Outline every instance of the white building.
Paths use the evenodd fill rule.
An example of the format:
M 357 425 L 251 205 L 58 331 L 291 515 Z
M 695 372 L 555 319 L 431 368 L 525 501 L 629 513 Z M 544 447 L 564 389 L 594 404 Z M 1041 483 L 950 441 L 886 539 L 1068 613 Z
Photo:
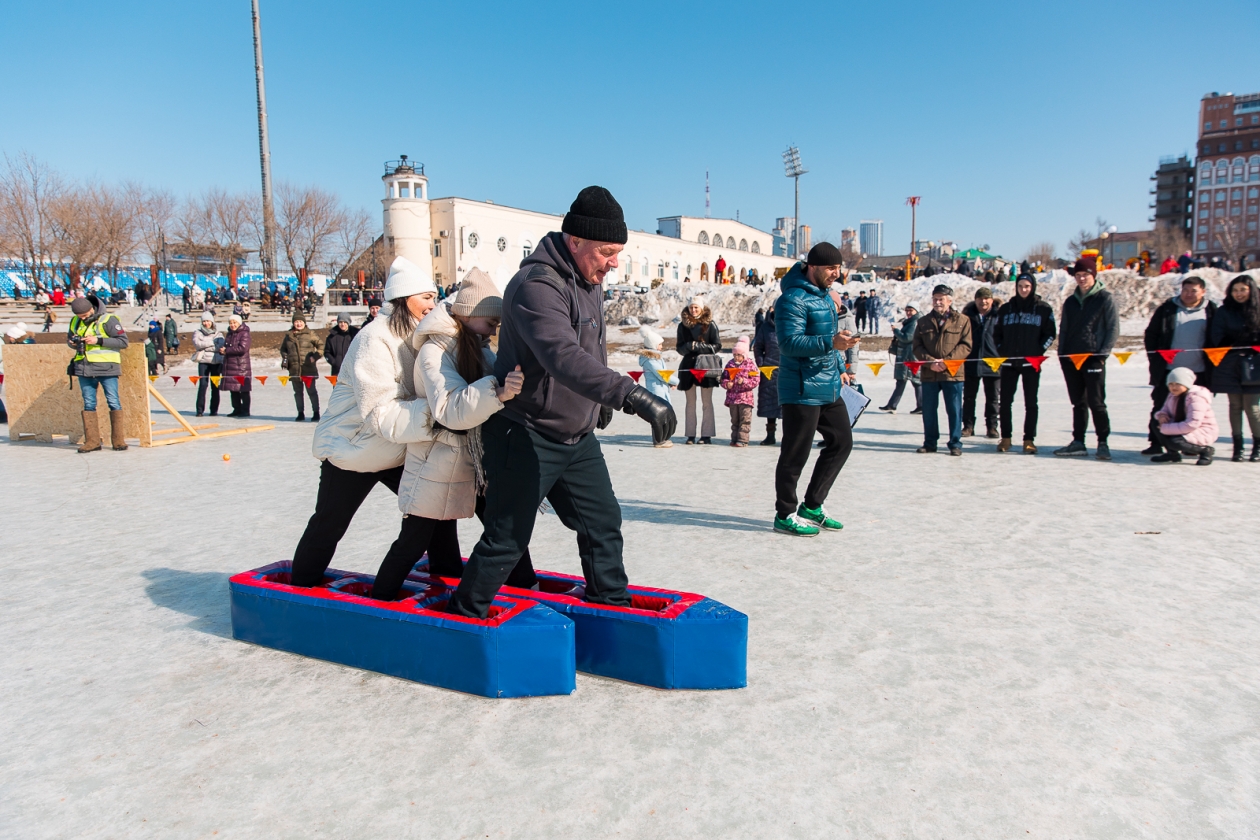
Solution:
M 884 256 L 883 225 L 883 220 L 861 220 L 859 228 L 860 248 L 861 252 L 869 256 Z
M 457 197 L 430 199 L 423 166 L 403 158 L 386 164 L 383 206 L 385 242 L 393 252 L 429 269 L 437 285 L 457 284 L 474 266 L 488 273 L 502 289 L 519 268 L 520 263 L 548 232 L 560 230 L 563 217 Z M 628 242 L 620 256 L 620 267 L 606 278 L 606 284 L 631 283 L 650 286 L 652 279 L 712 281 L 715 264 L 720 257 L 726 262 L 726 276 L 739 283 L 752 272 L 765 279 L 790 268 L 794 260 L 772 255 L 772 235 L 734 220 L 674 216 L 658 219 L 658 234 L 630 230 Z

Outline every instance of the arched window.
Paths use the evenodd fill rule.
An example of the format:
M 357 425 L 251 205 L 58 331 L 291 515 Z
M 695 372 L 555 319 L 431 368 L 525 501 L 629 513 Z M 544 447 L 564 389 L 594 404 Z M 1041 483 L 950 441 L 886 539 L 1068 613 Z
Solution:
M 625 262 L 624 274 L 627 279 L 633 276 L 634 268 L 634 263 L 633 259 L 627 257 L 624 262 Z
M 698 243 L 702 245 L 709 245 L 709 237 L 706 231 L 700 231 L 698 238 Z
M 523 242 L 522 253 L 522 259 L 528 258 L 533 252 L 533 247 L 530 241 L 527 240 Z
M 692 272 L 692 267 L 689 263 L 686 267 L 685 276 L 689 278 Z
M 648 277 L 648 270 L 649 272 L 648 262 L 650 261 L 646 258 L 642 262 L 641 271 L 642 277 Z
M 663 261 L 659 261 L 657 269 L 657 277 L 663 281 L 665 277 L 665 264 Z
M 738 246 L 741 252 L 749 252 L 749 247 L 748 243 L 746 239 L 741 239 Z
M 712 239 L 712 244 L 716 247 L 722 247 L 724 241 L 722 235 L 719 233 L 714 233 Z
M 726 247 L 734 250 L 737 246 L 734 237 L 727 237 L 727 243 Z
M 758 241 L 754 240 L 751 245 L 751 253 L 756 254 L 761 254 L 760 246 Z
M 703 282 L 707 282 L 709 277 L 709 268 L 706 261 L 701 263 L 700 270 L 700 280 Z
M 672 263 L 672 279 L 676 281 L 679 280 L 679 268 L 678 263 Z

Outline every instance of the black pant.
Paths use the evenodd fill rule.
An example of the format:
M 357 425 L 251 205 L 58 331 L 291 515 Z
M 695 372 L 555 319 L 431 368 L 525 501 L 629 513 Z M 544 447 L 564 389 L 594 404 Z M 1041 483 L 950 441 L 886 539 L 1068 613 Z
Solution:
M 205 408 L 205 400 L 207 388 L 210 388 L 210 412 L 213 416 L 218 412 L 220 401 L 220 388 L 210 380 L 210 376 L 220 376 L 222 368 L 221 364 L 198 363 L 198 370 L 199 380 L 196 401 L 196 415 L 203 415 Z
M 864 312 L 855 314 L 855 326 L 860 331 L 865 327 L 867 319 L 867 315 Z
M 233 409 L 233 413 L 240 417 L 249 417 L 251 404 L 251 391 L 229 391 L 230 400 Z
M 1090 358 L 1078 371 L 1071 359 L 1061 357 L 1061 365 L 1068 393 L 1073 409 L 1073 439 L 1084 443 L 1089 417 L 1092 415 L 1098 442 L 1106 443 L 1110 430 L 1109 418 L 1105 402 L 1105 369 L 1099 360 Z M 1088 369 L 1091 362 L 1099 365 L 1096 369 Z
M 458 537 L 457 520 L 437 520 L 405 514 L 399 536 L 382 562 L 372 592 L 372 597 L 383 600 L 394 600 L 406 577 L 427 551 L 429 558 L 429 574 L 449 578 L 461 578 L 464 570 Z M 527 547 L 507 578 L 506 585 L 526 589 L 531 588 L 538 582 Z M 478 518 L 484 524 L 485 496 L 477 496 L 475 511 Z
M 893 392 L 886 404 L 889 408 L 896 409 L 898 406 L 908 381 L 913 386 L 913 390 L 915 397 L 915 409 L 921 409 L 922 398 L 921 397 L 921 384 L 919 381 L 904 379 L 896 380 L 896 384 Z
M 622 555 L 621 512 L 597 437 L 588 433 L 572 445 L 561 444 L 496 414 L 482 426 L 483 460 L 487 483 L 483 535 L 474 549 L 451 604 L 451 612 L 473 617 L 485 617 L 494 598 L 529 545 L 540 503 L 546 497 L 565 526 L 577 533 L 578 550 L 586 583 L 586 601 L 628 607 L 627 581 Z
M 999 393 L 999 376 L 983 376 L 969 364 L 965 372 L 963 399 L 963 426 L 974 428 L 976 419 L 976 405 L 979 388 L 983 382 L 985 398 L 984 415 L 986 430 L 994 428 L 998 425 Z M 976 366 L 985 362 L 975 362 Z
M 844 402 L 839 400 L 831 404 L 823 406 L 783 404 L 783 438 L 775 475 L 776 513 L 779 518 L 785 518 L 797 510 L 797 486 L 802 471 L 808 459 L 816 432 L 821 432 L 823 439 L 823 445 L 806 491 L 804 504 L 813 510 L 821 507 L 852 449 L 853 443 L 850 419 Z
M 1001 438 L 1013 438 L 1012 408 L 1016 392 L 1022 382 L 1024 397 L 1024 423 L 1023 440 L 1033 441 L 1036 437 L 1038 414 L 1038 396 L 1040 372 L 1023 360 L 1010 360 L 1001 369 L 1001 380 L 999 392 L 1000 402 L 999 414 Z
M 310 376 L 310 385 L 305 385 L 301 377 L 295 376 L 291 378 L 290 383 L 293 389 L 296 407 L 299 414 L 305 414 L 305 407 L 303 395 L 303 388 L 310 397 L 313 414 L 318 414 L 320 409 L 318 393 L 315 385 L 316 377 Z
M 1211 447 L 1189 443 L 1183 435 L 1167 435 L 1156 429 L 1153 442 L 1163 447 L 1168 452 L 1195 455 L 1203 455 Z
M 372 473 L 361 473 L 340 469 L 327 460 L 321 466 L 316 508 L 295 550 L 292 567 L 292 583 L 298 586 L 315 586 L 320 582 L 333 557 L 339 540 L 343 537 L 359 507 L 378 482 L 397 494 L 403 466 Z

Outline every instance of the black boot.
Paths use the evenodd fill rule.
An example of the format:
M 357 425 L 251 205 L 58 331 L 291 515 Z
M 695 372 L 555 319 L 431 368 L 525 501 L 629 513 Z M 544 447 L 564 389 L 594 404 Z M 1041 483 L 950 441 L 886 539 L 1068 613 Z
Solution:
M 1260 441 L 1254 440 L 1253 438 L 1253 445 L 1249 461 L 1252 462 L 1256 462 L 1260 461 Z
M 1244 444 L 1244 440 L 1242 435 L 1235 435 L 1233 438 L 1233 451 L 1231 459 L 1234 462 L 1243 462 Z
M 766 428 L 767 434 L 766 439 L 761 442 L 761 446 L 774 446 L 776 443 L 776 421 L 773 417 L 767 420 Z

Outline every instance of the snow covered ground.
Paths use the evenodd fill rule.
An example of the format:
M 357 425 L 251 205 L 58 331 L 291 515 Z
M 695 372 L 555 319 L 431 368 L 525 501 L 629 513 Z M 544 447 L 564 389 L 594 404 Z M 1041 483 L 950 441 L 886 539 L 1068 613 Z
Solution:
M 64 445 L 0 445 L 0 469 L 7 491 L 0 515 L 0 565 L 8 582 L 0 599 L 0 837 L 837 837 L 1250 838 L 1260 835 L 1260 623 L 1255 494 L 1260 464 L 1153 466 L 1140 459 L 1148 400 L 1143 364 L 1109 365 L 1115 462 L 1053 459 L 1047 452 L 1068 440 L 1069 415 L 1060 375 L 1048 365 L 1042 388 L 1042 456 L 996 455 L 989 440 L 968 439 L 964 458 L 918 455 L 919 417 L 868 415 L 828 507 L 847 523 L 844 532 L 801 541 L 770 533 L 776 448 L 649 447 L 642 422 L 619 414 L 602 440 L 625 516 L 626 562 L 633 582 L 706 593 L 750 615 L 749 688 L 740 691 L 671 693 L 580 675 L 574 696 L 506 701 L 471 697 L 236 642 L 229 637 L 228 575 L 289 556 L 314 503 L 318 464 L 308 455 L 313 424 L 293 424 L 291 394 L 271 381 L 255 393 L 256 421 L 276 420 L 276 431 L 164 448 L 80 456 Z M 367 501 L 337 553 L 337 567 L 372 572 L 398 529 L 395 499 L 379 488 Z M 551 515 L 540 520 L 533 547 L 539 567 L 577 572 L 573 538 Z M 893 387 L 888 369 L 865 384 L 880 402 Z M 160 384 L 179 407 L 192 404 L 190 385 Z M 471 549 L 478 529 L 465 522 L 460 534 Z

